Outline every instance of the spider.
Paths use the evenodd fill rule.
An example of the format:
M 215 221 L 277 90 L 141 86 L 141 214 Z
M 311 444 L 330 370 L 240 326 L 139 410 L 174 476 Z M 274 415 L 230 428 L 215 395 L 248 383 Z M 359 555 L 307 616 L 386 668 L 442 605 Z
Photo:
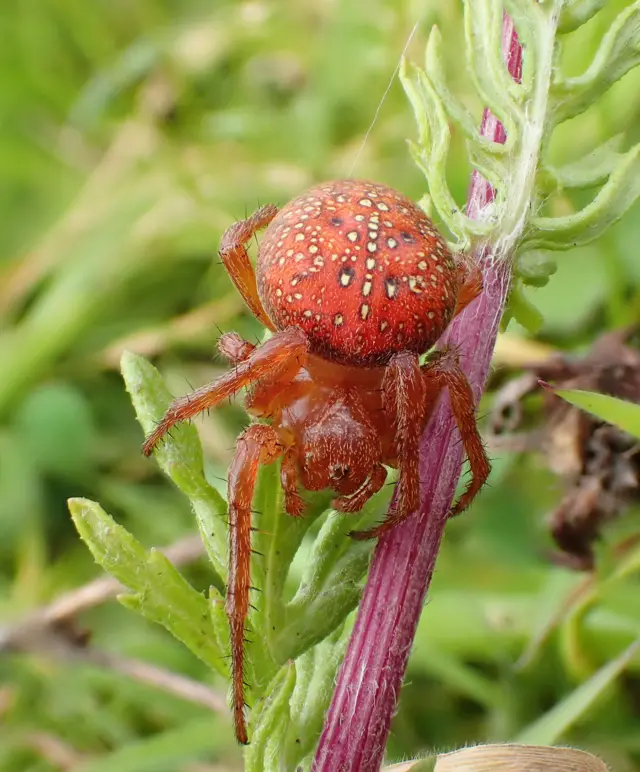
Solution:
M 228 475 L 230 562 L 225 608 L 230 622 L 233 678 L 232 705 L 237 740 L 247 744 L 243 675 L 245 625 L 249 606 L 252 499 L 259 465 L 281 461 L 280 475 L 286 513 L 298 518 L 305 506 L 299 490 L 334 490 L 333 508 L 346 513 L 357 512 L 385 484 L 388 466 L 399 469 L 393 509 L 383 523 L 369 530 L 350 533 L 356 540 L 377 537 L 391 529 L 417 509 L 419 502 L 418 440 L 442 391 L 446 388 L 470 465 L 471 480 L 450 514 L 458 514 L 468 506 L 488 478 L 490 467 L 476 423 L 473 393 L 452 348 L 432 352 L 421 366 L 418 356 L 431 349 L 454 317 L 482 292 L 482 275 L 477 265 L 452 254 L 428 217 L 404 195 L 378 182 L 342 180 L 317 185 L 279 210 L 270 204 L 231 226 L 223 235 L 219 256 L 252 314 L 274 334 L 258 347 L 233 333 L 222 334 L 218 348 L 233 366 L 211 383 L 175 400 L 142 446 L 146 456 L 175 424 L 193 417 L 247 386 L 246 411 L 264 422 L 251 424 L 239 437 Z M 247 252 L 247 243 L 266 226 L 254 271 Z

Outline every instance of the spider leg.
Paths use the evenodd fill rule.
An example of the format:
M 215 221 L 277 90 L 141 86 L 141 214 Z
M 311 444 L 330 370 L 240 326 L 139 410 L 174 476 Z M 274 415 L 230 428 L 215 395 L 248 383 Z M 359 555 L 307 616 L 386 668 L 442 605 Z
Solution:
M 295 462 L 294 450 L 290 449 L 285 452 L 282 460 L 281 469 L 281 483 L 285 497 L 285 510 L 290 516 L 297 517 L 303 515 L 304 506 L 304 502 L 298 491 L 298 474 Z
M 162 437 L 177 423 L 191 418 L 203 411 L 210 409 L 248 384 L 266 377 L 275 380 L 288 376 L 288 381 L 306 361 L 307 341 L 303 332 L 295 328 L 290 328 L 276 333 L 267 341 L 252 352 L 249 357 L 209 384 L 173 401 L 157 426 L 148 436 L 143 445 L 143 453 L 148 456 Z
M 457 266 L 458 277 L 460 286 L 456 308 L 454 312 L 454 317 L 466 308 L 474 299 L 480 295 L 483 289 L 483 275 L 481 270 L 477 263 L 467 259 L 460 259 Z
M 466 376 L 460 367 L 456 351 L 452 349 L 443 349 L 424 365 L 423 373 L 427 383 L 428 393 L 433 391 L 434 397 L 444 386 L 448 390 L 452 412 L 457 425 L 470 466 L 471 478 L 466 488 L 450 512 L 450 517 L 459 514 L 469 506 L 488 478 L 491 468 L 481 436 L 478 429 L 475 412 L 476 406 L 472 390 Z M 431 394 L 427 397 L 431 400 Z
M 245 745 L 248 741 L 244 712 L 244 665 L 245 627 L 249 606 L 251 539 L 251 511 L 257 473 L 260 465 L 273 463 L 283 452 L 276 433 L 272 427 L 261 424 L 253 424 L 239 436 L 234 457 L 229 468 L 228 483 L 229 521 L 229 579 L 226 593 L 225 610 L 229 620 L 231 636 L 232 680 L 232 707 L 236 736 L 239 742 Z
M 243 339 L 236 332 L 229 332 L 221 335 L 218 341 L 217 347 L 220 354 L 233 364 L 237 364 L 247 359 L 255 349 L 256 345 Z
M 273 219 L 277 213 L 277 209 L 273 204 L 261 207 L 248 217 L 235 223 L 226 230 L 222 238 L 219 251 L 219 255 L 236 287 L 254 316 L 264 325 L 271 330 L 275 329 L 265 310 L 259 297 L 254 269 L 248 255 L 246 245 L 258 231 L 266 227 Z
M 393 527 L 418 508 L 420 487 L 419 474 L 419 442 L 423 427 L 426 407 L 426 384 L 420 368 L 417 355 L 409 352 L 400 352 L 389 361 L 383 380 L 383 385 L 385 409 L 392 415 L 396 416 L 396 439 L 398 459 L 399 479 L 396 488 L 395 506 L 387 518 L 381 525 L 365 531 L 355 531 L 351 533 L 352 537 L 360 540 L 378 537 Z
M 383 465 L 379 464 L 374 467 L 370 476 L 361 488 L 353 494 L 348 496 L 341 496 L 333 500 L 332 505 L 336 510 L 346 513 L 354 513 L 360 511 L 369 499 L 383 487 L 387 477 L 387 471 Z

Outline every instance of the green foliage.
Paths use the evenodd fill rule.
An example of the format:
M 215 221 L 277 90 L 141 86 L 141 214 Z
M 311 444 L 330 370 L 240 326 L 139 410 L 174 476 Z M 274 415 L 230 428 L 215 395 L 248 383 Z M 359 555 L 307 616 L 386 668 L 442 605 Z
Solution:
M 253 505 L 257 507 L 253 545 L 259 560 L 252 560 L 252 582 L 258 592 L 249 621 L 252 642 L 247 651 L 246 673 L 256 707 L 251 719 L 252 739 L 245 760 L 248 770 L 280 769 L 285 757 L 291 765 L 297 765 L 312 746 L 313 736 L 306 733 L 310 726 L 318 733 L 330 695 L 335 669 L 327 671 L 324 659 L 336 665 L 331 649 L 343 649 L 344 636 L 333 641 L 321 662 L 307 658 L 305 677 L 298 690 L 305 689 L 308 702 L 295 724 L 305 741 L 294 743 L 287 730 L 292 719 L 289 706 L 296 684 L 296 669 L 292 662 L 337 631 L 358 602 L 372 544 L 349 541 L 346 531 L 365 526 L 382 513 L 391 493 L 388 489 L 374 498 L 354 520 L 331 512 L 316 536 L 297 591 L 290 602 L 285 595 L 286 580 L 303 538 L 329 504 L 325 494 L 316 495 L 303 519 L 282 517 L 279 475 L 275 467 L 263 468 Z M 134 593 L 120 597 L 120 602 L 163 626 L 217 672 L 227 677 L 228 626 L 220 591 L 212 586 L 208 601 L 187 584 L 160 552 L 147 553 L 138 542 L 92 501 L 72 500 L 69 505 L 77 528 L 98 563 Z M 193 425 L 178 426 L 155 452 L 159 465 L 190 501 L 214 572 L 214 582 L 222 587 L 227 580 L 225 502 L 204 477 L 202 450 Z M 147 433 L 163 415 L 171 398 L 155 368 L 141 357 L 125 352 L 122 359 L 123 375 L 140 423 Z
M 514 82 L 503 64 L 501 45 L 502 3 L 480 0 L 465 13 L 466 49 L 470 73 L 480 100 L 501 121 L 506 131 L 506 143 L 492 142 L 479 134 L 477 122 L 446 86 L 442 36 L 435 26 L 429 37 L 424 70 L 405 62 L 400 76 L 415 113 L 419 132 L 418 143 L 410 145 L 413 158 L 429 182 L 430 200 L 454 238 L 453 250 L 463 250 L 490 243 L 495 260 L 509 260 L 514 264 L 511 303 L 504 322 L 513 317 L 533 333 L 541 329 L 544 319 L 523 293 L 520 285 L 542 287 L 557 268 L 549 258 L 532 260 L 528 255 L 533 250 L 568 250 L 596 239 L 629 210 L 640 195 L 640 143 L 619 154 L 620 136 L 609 138 L 590 150 L 586 158 L 555 169 L 548 166 L 548 148 L 554 128 L 587 110 L 640 61 L 638 42 L 640 3 L 633 3 L 617 15 L 584 73 L 578 77 L 566 77 L 557 63 L 563 35 L 576 30 L 598 10 L 599 3 L 574 3 L 567 6 L 562 0 L 539 3 L 515 0 L 506 3 L 525 49 L 521 83 Z M 478 217 L 470 217 L 457 206 L 446 179 L 452 123 L 466 139 L 466 151 L 472 166 L 493 184 L 496 200 Z M 543 200 L 548 208 L 550 195 L 568 188 L 599 187 L 591 203 L 568 215 L 538 216 Z
M 129 609 L 136 610 L 151 621 L 161 624 L 201 659 L 224 676 L 229 676 L 223 655 L 226 650 L 226 622 L 219 597 L 213 588 L 210 602 L 192 588 L 176 570 L 165 556 L 155 550 L 147 551 L 123 528 L 93 502 L 81 499 L 70 499 L 69 504 L 70 512 L 80 535 L 91 551 L 96 562 L 133 592 L 119 596 L 120 602 Z
M 624 671 L 640 649 L 640 642 L 635 642 L 628 648 L 621 655 L 604 666 L 588 680 L 575 690 L 564 700 L 517 735 L 515 742 L 534 745 L 553 745 L 559 742 L 571 727 L 586 714 L 592 704 L 596 703 L 604 691 L 610 689 L 615 681 Z
M 155 455 L 160 466 L 182 492 L 190 500 L 207 553 L 215 571 L 214 581 L 221 590 L 225 586 L 227 577 L 226 562 L 226 532 L 223 517 L 226 513 L 226 503 L 222 496 L 205 480 L 202 449 L 195 428 L 190 424 L 184 424 L 174 429 L 172 441 L 161 444 Z M 145 434 L 149 432 L 162 417 L 171 399 L 170 395 L 155 369 L 145 360 L 125 351 L 122 358 L 122 371 L 126 386 Z
M 250 746 L 245 756 L 245 769 L 249 772 L 260 772 L 264 769 L 283 769 L 283 760 L 282 751 L 285 741 L 290 717 L 289 706 L 296 680 L 296 671 L 295 666 L 292 662 L 283 666 L 271 685 L 269 692 L 263 699 L 256 712 L 255 720 L 255 728 Z
M 640 406 L 608 395 L 574 389 L 554 389 L 555 393 L 572 404 L 594 415 L 602 420 L 617 426 L 635 437 L 640 438 Z
M 223 228 L 257 203 L 282 203 L 316 180 L 348 175 L 416 17 L 422 21 L 407 58 L 414 62 L 434 21 L 439 26 L 427 43 L 428 74 L 403 66 L 420 103 L 431 105 L 416 146 L 421 164 L 432 171 L 430 203 L 462 245 L 484 237 L 496 223 L 467 223 L 462 213 L 471 162 L 500 182 L 522 140 L 524 95 L 535 93 L 539 72 L 526 60 L 522 87 L 506 79 L 497 55 L 498 19 L 493 4 L 481 4 L 473 34 L 474 79 L 463 65 L 463 4 L 385 0 L 321 3 L 142 0 L 136 3 L 41 2 L 4 4 L 0 12 L 5 35 L 0 63 L 0 145 L 2 222 L 0 226 L 0 607 L 3 626 L 97 574 L 92 554 L 79 546 L 64 506 L 68 497 L 99 559 L 122 576 L 140 615 L 107 603 L 79 618 L 96 648 L 145 660 L 225 690 L 228 646 L 220 599 L 226 577 L 224 478 L 235 436 L 246 419 L 237 405 L 224 406 L 198 424 L 205 460 L 194 427 L 181 427 L 157 455 L 166 477 L 139 455 L 141 435 L 117 371 L 122 353 L 127 390 L 145 427 L 175 394 L 213 378 L 221 365 L 210 362 L 218 327 L 252 338 L 261 334 L 213 257 Z M 581 597 L 582 579 L 548 563 L 544 513 L 558 505 L 558 484 L 533 460 L 494 452 L 497 475 L 470 515 L 450 524 L 387 751 L 391 759 L 487 739 L 510 740 L 545 715 L 551 705 L 575 698 L 571 725 L 559 741 L 592 749 L 623 770 L 640 766 L 634 703 L 638 657 L 628 663 L 629 675 L 595 696 L 578 689 L 638 638 L 637 555 L 620 558 L 618 546 L 637 530 L 637 512 L 608 528 L 599 550 L 599 572 Z M 604 329 L 637 321 L 640 287 L 638 207 L 603 234 L 636 193 L 639 77 L 635 69 L 602 91 L 638 57 L 632 25 L 638 6 L 625 0 L 573 0 L 562 7 L 557 67 L 548 79 L 554 111 L 535 178 L 536 201 L 517 258 L 519 311 L 533 300 L 543 340 L 564 351 L 584 347 Z M 322 513 L 327 502 L 317 501 L 310 519 L 300 524 L 278 514 L 272 468 L 264 473 L 255 507 L 262 513 L 253 578 L 263 589 L 250 622 L 267 634 L 249 647 L 253 706 L 285 739 L 252 746 L 253 764 L 308 765 L 346 643 L 354 604 L 369 555 L 344 537 L 354 521 Z M 76 770 L 193 770 L 199 761 L 235 771 L 241 762 L 228 720 L 170 694 L 50 649 L 2 656 L 0 691 L 0 768 L 9 772 L 38 772 L 60 768 L 42 736 L 59 742 Z M 386 181 L 418 200 L 426 190 L 403 145 L 412 123 L 401 86 L 394 82 L 361 154 L 354 175 Z M 194 514 L 209 557 L 177 572 L 145 545 L 167 545 L 194 528 Z M 485 99 L 510 126 L 510 144 L 499 148 L 477 138 Z M 547 25 L 547 5 L 524 2 L 508 4 L 513 14 L 535 13 L 535 25 Z M 168 607 L 183 608 L 172 629 L 187 647 L 165 632 Z M 543 243 L 572 244 L 580 244 L 556 259 Z M 524 41 L 538 62 L 541 56 L 533 33 Z M 272 684 L 281 686 L 279 704 L 267 700 Z M 145 360 L 156 360 L 167 387 Z

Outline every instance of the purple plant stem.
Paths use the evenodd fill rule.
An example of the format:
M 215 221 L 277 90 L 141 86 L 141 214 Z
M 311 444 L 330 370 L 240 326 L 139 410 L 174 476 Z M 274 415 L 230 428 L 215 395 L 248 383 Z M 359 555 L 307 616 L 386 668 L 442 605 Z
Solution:
M 375 550 L 369 575 L 352 635 L 313 763 L 313 772 L 375 772 L 381 765 L 392 716 L 396 707 L 415 633 L 431 578 L 461 468 L 462 448 L 447 399 L 442 399 L 422 438 L 420 455 L 421 505 L 417 514 L 381 538 Z M 506 255 L 495 261 L 490 245 L 485 245 L 476 256 L 483 268 L 484 290 L 481 296 L 453 322 L 439 344 L 458 346 L 462 365 L 478 400 L 483 392 L 509 287 L 510 261 Z M 512 20 L 504 14 L 502 40 L 505 62 L 513 78 L 521 79 L 522 51 Z M 492 186 L 474 170 L 468 196 L 467 215 L 477 219 L 494 197 Z M 481 134 L 504 144 L 506 137 L 502 124 L 485 108 L 481 126 Z

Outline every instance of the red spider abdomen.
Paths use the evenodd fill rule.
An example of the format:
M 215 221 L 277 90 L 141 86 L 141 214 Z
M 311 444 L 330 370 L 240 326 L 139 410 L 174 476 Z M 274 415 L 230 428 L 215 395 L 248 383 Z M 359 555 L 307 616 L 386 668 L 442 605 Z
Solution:
M 432 347 L 449 323 L 456 308 L 458 284 L 454 260 L 444 241 L 426 215 L 404 195 L 379 183 L 357 180 L 342 180 L 319 185 L 286 205 L 268 226 L 260 250 L 257 268 L 258 289 L 265 308 L 278 330 L 294 325 L 305 332 L 315 353 L 341 363 L 367 366 L 386 363 L 395 352 L 406 350 L 421 353 Z

